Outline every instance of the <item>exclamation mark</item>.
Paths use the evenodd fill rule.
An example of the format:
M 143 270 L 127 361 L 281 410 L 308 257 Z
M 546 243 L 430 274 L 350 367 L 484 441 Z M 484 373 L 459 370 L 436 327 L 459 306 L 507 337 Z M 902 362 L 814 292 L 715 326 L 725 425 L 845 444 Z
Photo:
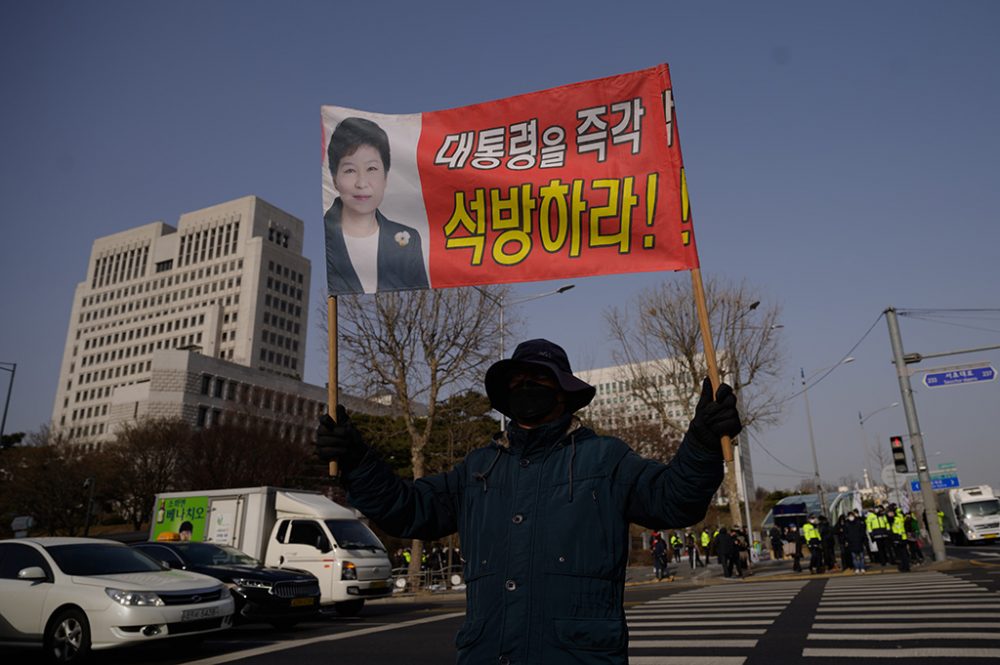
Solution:
M 652 227 L 655 219 L 656 199 L 658 176 L 657 172 L 647 175 L 646 192 L 645 198 L 646 204 L 646 223 L 647 227 Z M 651 234 L 644 234 L 642 240 L 644 249 L 653 249 L 655 245 L 655 235 Z
M 686 225 L 690 223 L 690 208 L 685 169 L 681 168 L 681 188 L 682 224 Z M 685 229 L 681 231 L 682 246 L 688 246 L 691 242 L 691 233 L 689 229 Z

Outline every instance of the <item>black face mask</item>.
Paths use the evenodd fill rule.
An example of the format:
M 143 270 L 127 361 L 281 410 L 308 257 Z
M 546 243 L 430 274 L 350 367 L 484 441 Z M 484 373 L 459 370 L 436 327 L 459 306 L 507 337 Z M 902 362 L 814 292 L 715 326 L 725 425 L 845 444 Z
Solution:
M 529 424 L 533 424 L 551 413 L 557 405 L 557 391 L 553 388 L 531 381 L 526 381 L 511 390 L 508 398 L 510 414 L 515 422 Z

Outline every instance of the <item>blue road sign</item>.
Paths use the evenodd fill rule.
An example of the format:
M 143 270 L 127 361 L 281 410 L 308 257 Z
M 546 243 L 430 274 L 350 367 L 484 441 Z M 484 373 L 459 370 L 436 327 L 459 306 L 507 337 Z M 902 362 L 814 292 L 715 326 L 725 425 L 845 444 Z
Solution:
M 990 365 L 974 367 L 958 368 L 945 371 L 924 374 L 923 383 L 929 388 L 986 381 L 992 381 L 996 379 L 996 370 Z
M 941 475 L 935 474 L 931 476 L 932 485 L 932 489 L 936 490 L 955 487 L 961 487 L 957 475 Z M 911 490 L 914 492 L 920 491 L 921 485 L 919 480 L 911 480 Z

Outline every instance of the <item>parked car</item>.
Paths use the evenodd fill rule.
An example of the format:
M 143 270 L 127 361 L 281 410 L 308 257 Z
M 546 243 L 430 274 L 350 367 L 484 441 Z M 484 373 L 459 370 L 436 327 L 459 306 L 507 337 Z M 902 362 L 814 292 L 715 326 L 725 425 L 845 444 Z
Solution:
M 89 538 L 56 537 L 0 540 L 0 642 L 7 644 L 43 644 L 47 659 L 61 663 L 74 663 L 84 660 L 90 651 L 183 636 L 195 636 L 230 628 L 235 603 L 224 586 L 216 579 L 193 572 L 167 569 L 146 555 L 121 543 Z
M 187 570 L 211 576 L 225 583 L 231 591 L 236 604 L 236 620 L 264 621 L 281 628 L 287 628 L 302 620 L 316 616 L 319 610 L 320 588 L 316 577 L 306 572 L 280 568 L 266 567 L 258 560 L 233 547 L 202 542 L 149 542 L 132 545 L 137 549 L 175 569 Z

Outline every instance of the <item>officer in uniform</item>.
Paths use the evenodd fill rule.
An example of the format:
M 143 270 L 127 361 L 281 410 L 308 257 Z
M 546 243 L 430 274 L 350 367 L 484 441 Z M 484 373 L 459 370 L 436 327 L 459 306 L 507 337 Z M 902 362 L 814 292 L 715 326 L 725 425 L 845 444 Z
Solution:
M 818 519 L 815 514 L 811 514 L 808 522 L 803 525 L 802 535 L 810 552 L 809 568 L 811 573 L 821 573 L 825 572 L 823 553 L 824 548 L 822 538 L 818 526 Z
M 891 524 L 891 541 L 896 557 L 897 567 L 900 572 L 910 572 L 910 560 L 906 529 L 906 521 L 901 511 L 891 510 L 887 512 L 887 517 Z

